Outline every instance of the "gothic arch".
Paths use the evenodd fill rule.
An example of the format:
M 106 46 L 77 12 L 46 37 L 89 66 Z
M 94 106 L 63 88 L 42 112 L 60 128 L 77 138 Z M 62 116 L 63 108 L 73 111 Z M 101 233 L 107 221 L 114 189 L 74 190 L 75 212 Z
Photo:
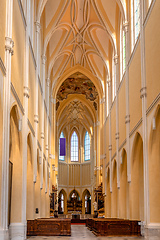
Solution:
M 159 202 L 160 196 L 160 105 L 158 106 L 157 106 L 154 117 L 154 122 L 151 129 L 149 141 L 149 150 L 148 148 L 149 156 L 149 189 L 150 207 L 150 219 L 151 223 L 159 223 L 160 221 L 160 214 L 159 216 L 160 208 L 160 200 Z
M 130 206 L 131 218 L 133 219 L 137 219 L 143 221 L 144 217 L 144 180 L 143 161 L 143 141 L 141 135 L 137 132 L 135 135 L 132 151 L 131 166 L 131 197 L 132 201 Z

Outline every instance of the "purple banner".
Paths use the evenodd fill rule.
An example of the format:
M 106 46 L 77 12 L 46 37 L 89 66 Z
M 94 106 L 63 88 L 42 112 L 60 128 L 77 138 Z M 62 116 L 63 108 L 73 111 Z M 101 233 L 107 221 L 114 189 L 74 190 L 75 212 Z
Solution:
M 66 154 L 66 139 L 64 138 L 60 138 L 60 156 L 65 156 Z

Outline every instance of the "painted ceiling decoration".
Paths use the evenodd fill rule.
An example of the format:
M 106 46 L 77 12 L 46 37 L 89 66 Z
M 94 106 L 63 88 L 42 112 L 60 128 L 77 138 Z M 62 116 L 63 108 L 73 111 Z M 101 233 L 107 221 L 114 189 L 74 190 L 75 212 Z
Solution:
M 66 99 L 69 94 L 83 94 L 87 97 L 85 98 L 88 99 L 92 101 L 96 100 L 98 96 L 98 93 L 95 86 L 90 79 L 85 76 L 84 75 L 80 73 L 77 73 L 72 75 L 63 82 L 58 91 L 57 96 L 57 100 L 61 101 L 65 99 Z

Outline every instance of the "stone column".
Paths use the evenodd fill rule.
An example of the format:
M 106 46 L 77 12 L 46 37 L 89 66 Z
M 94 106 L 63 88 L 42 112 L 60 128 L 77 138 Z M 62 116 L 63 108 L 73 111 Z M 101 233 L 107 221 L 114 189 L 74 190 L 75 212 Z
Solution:
M 49 159 L 48 161 L 49 155 L 49 102 L 50 86 L 50 78 L 47 78 L 46 81 L 46 87 L 47 89 L 46 94 L 46 98 L 47 112 L 46 127 L 46 137 L 45 135 L 46 139 L 46 162 L 47 160 L 46 172 L 45 177 L 46 175 L 45 184 L 45 191 L 47 194 L 47 188 L 48 188 L 47 184 L 48 180 L 47 182 L 48 174 L 48 165 Z
M 46 58 L 44 54 L 42 57 L 42 86 L 43 92 L 42 97 L 42 101 L 41 116 L 42 121 L 41 130 L 41 148 L 42 146 L 41 155 L 41 171 L 40 186 L 41 190 L 43 187 L 43 167 L 44 151 L 44 106 L 45 90 L 45 68 Z
M 141 57 L 141 87 L 142 87 L 140 91 L 141 95 L 140 94 L 142 101 L 142 118 L 143 138 L 143 160 L 144 168 L 143 166 L 144 174 L 144 218 L 145 226 L 147 226 L 150 221 L 150 214 L 149 195 L 149 178 L 148 159 L 148 147 L 147 128 L 147 117 L 146 113 L 147 107 L 147 95 L 146 76 L 146 71 L 145 52 L 145 29 L 143 24 L 144 18 L 144 1 L 140 1 L 140 37 Z
M 132 181 L 131 180 L 131 169 L 130 164 L 131 166 L 130 160 L 131 162 L 130 155 L 130 141 L 129 137 L 130 129 L 130 119 L 129 102 L 129 62 L 130 50 L 129 43 L 130 45 L 129 36 L 128 26 L 129 28 L 128 22 L 125 22 L 123 26 L 123 30 L 125 31 L 126 45 L 126 87 L 126 114 L 125 118 L 126 130 L 126 143 L 127 161 L 127 174 L 128 182 Z
M 112 157 L 112 146 L 111 131 L 111 103 L 112 95 L 111 90 L 112 92 L 111 86 L 111 82 L 109 78 L 108 79 L 107 81 L 108 85 L 108 91 L 109 97 L 108 95 L 109 107 L 109 117 L 108 115 L 109 123 L 109 147 L 108 145 L 109 153 L 109 160 L 110 176 L 110 192 L 112 192 L 112 161 L 111 163 Z
M 6 3 L 6 28 L 5 49 L 5 61 L 6 75 L 4 79 L 3 98 L 3 132 L 2 153 L 2 166 L 1 187 L 1 218 L 0 235 L 0 239 L 4 240 L 8 240 L 9 239 L 8 228 L 8 197 L 9 165 L 9 153 L 10 131 L 10 103 L 11 81 L 11 57 L 13 54 L 13 48 L 14 44 L 12 38 L 12 23 L 13 5 L 13 1 L 11 0 L 7 0 Z
M 115 67 L 116 73 L 116 96 L 115 100 L 116 104 L 116 132 L 115 136 L 116 142 L 116 152 L 117 168 L 117 189 L 118 187 L 117 196 L 118 194 L 117 199 L 118 204 L 117 209 L 117 218 L 119 215 L 119 194 L 120 184 L 119 167 L 120 163 L 119 162 L 119 100 L 118 102 L 119 98 L 118 93 L 119 81 L 120 77 L 119 79 L 119 58 L 117 54 L 114 58 Z
M 11 239 L 22 240 L 26 239 L 26 231 L 27 225 L 26 216 L 27 196 L 27 144 L 28 124 L 28 111 L 29 91 L 29 28 L 30 27 L 26 26 L 25 44 L 25 48 L 24 69 L 24 97 L 23 101 L 24 109 L 24 113 L 22 121 L 22 179 L 19 181 L 22 181 L 22 200 L 21 198 L 22 203 L 20 211 L 21 211 L 21 222 L 17 223 L 11 223 L 10 228 L 10 235 Z M 26 17 L 27 23 L 29 20 L 29 11 L 27 11 L 27 15 Z M 27 9 L 29 9 L 29 3 L 27 3 Z
M 36 61 L 37 65 L 36 70 L 36 74 L 35 91 L 35 106 L 34 123 L 35 136 L 34 141 L 34 153 L 33 151 L 34 157 L 34 177 L 33 181 L 36 182 L 37 172 L 37 145 L 38 135 L 37 137 L 38 131 L 38 124 L 39 120 L 38 109 L 38 91 L 39 87 L 38 82 L 39 81 L 38 79 L 40 71 L 40 65 L 39 60 L 40 56 L 39 55 L 40 49 L 39 45 L 40 41 L 40 29 L 41 27 L 39 22 L 35 22 L 36 32 Z

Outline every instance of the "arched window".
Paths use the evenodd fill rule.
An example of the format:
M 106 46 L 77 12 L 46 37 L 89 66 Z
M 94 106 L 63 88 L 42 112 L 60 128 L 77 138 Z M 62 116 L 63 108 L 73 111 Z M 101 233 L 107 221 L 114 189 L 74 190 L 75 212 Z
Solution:
M 135 44 L 138 38 L 140 30 L 140 0 L 131 0 L 131 27 L 132 43 L 132 51 L 133 49 Z
M 122 21 L 121 19 L 120 35 L 120 80 L 121 82 L 124 73 L 126 69 L 126 46 L 125 31 L 123 30 L 123 26 Z
M 74 162 L 78 161 L 78 137 L 75 131 L 74 131 L 71 138 L 71 161 L 75 161 Z
M 60 139 L 59 140 L 59 160 L 64 161 L 65 159 L 65 157 L 64 156 L 60 156 Z M 60 137 L 61 138 L 64 138 L 64 136 L 63 132 L 61 132 Z
M 85 161 L 91 160 L 90 159 L 90 137 L 88 132 L 86 132 L 84 142 L 84 157 Z
M 114 56 L 113 54 L 112 63 L 112 100 L 113 102 L 116 95 L 116 80 L 115 73 L 116 75 L 115 66 L 115 61 Z
M 62 192 L 61 197 L 61 211 L 64 212 L 64 196 Z

